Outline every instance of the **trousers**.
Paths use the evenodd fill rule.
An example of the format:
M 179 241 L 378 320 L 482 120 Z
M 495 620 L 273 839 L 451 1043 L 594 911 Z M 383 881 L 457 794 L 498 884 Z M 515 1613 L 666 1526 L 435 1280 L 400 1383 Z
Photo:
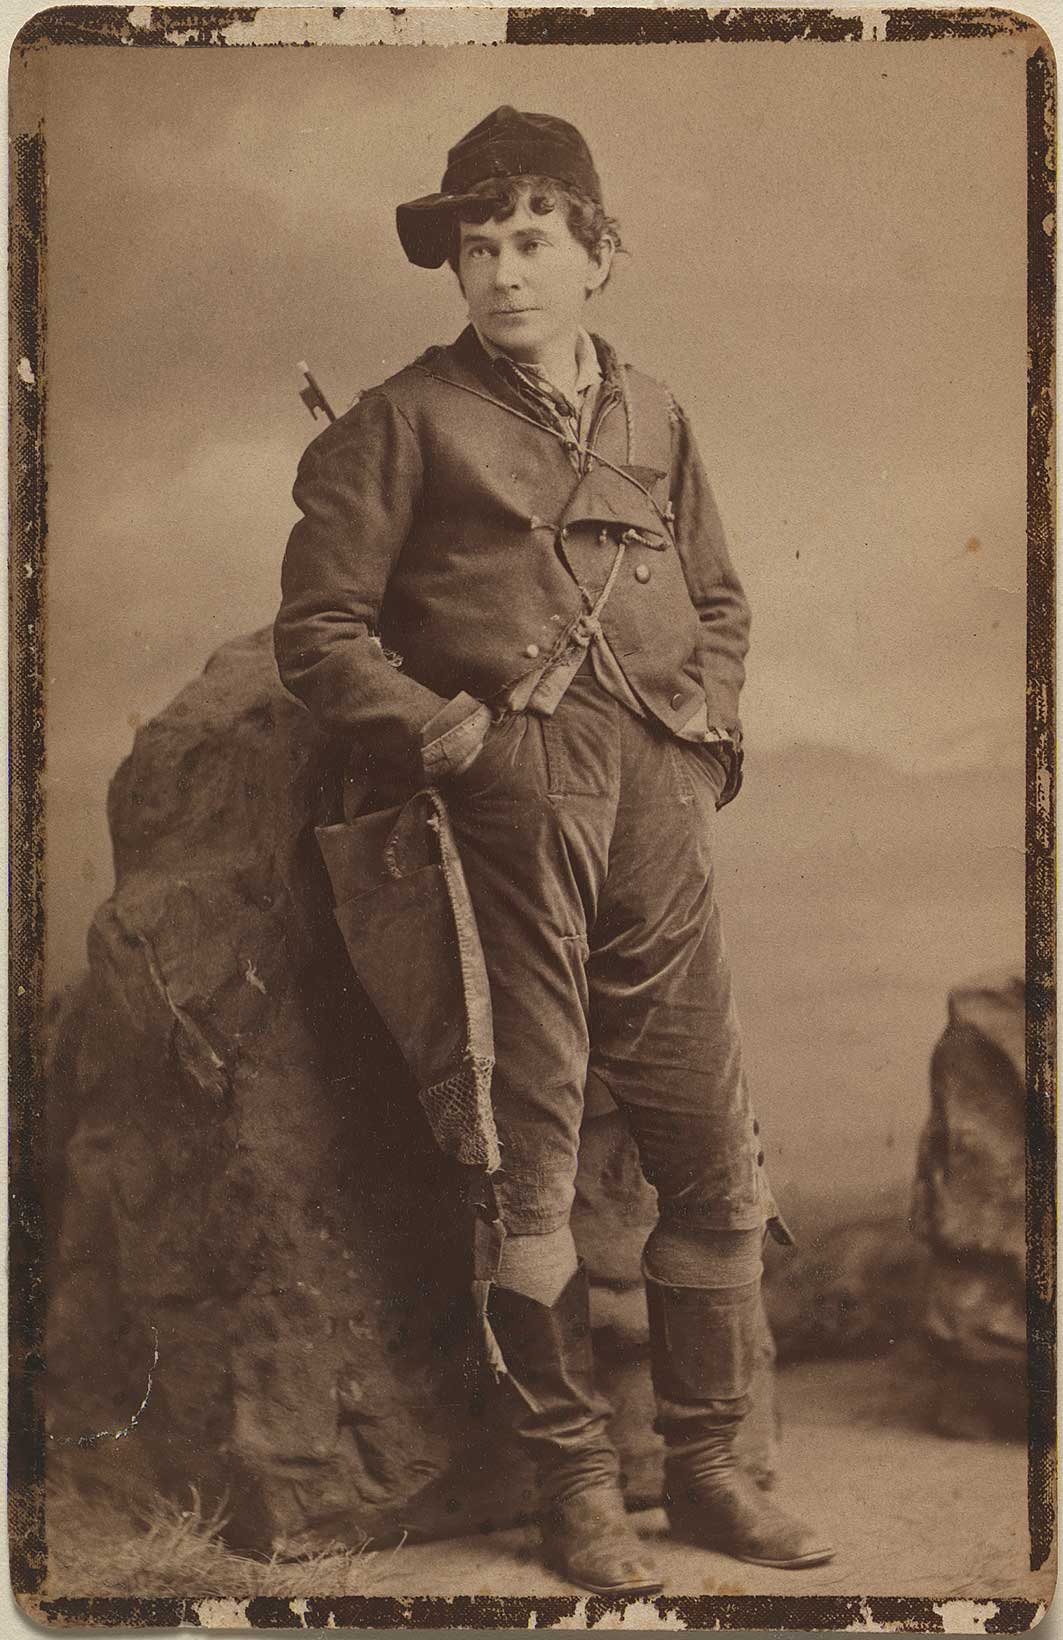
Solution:
M 491 1179 L 498 1217 L 505 1234 L 548 1234 L 568 1223 L 573 1201 L 585 1087 L 589 1077 L 599 1077 L 627 1118 L 646 1178 L 656 1189 L 661 1222 L 735 1230 L 759 1228 L 775 1215 L 742 1062 L 741 1038 L 714 885 L 715 806 L 724 771 L 703 746 L 680 741 L 606 692 L 585 664 L 549 718 L 518 712 L 493 727 L 475 763 L 446 786 L 446 797 L 480 934 L 490 982 L 496 1060 L 491 1098 L 500 1141 L 501 1169 Z

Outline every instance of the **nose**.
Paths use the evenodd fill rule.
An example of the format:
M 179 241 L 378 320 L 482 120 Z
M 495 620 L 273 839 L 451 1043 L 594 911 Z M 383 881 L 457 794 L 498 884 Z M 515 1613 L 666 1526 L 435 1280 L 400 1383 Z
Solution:
M 502 248 L 495 260 L 495 283 L 497 288 L 512 289 L 521 285 L 522 272 L 517 254 L 508 248 Z

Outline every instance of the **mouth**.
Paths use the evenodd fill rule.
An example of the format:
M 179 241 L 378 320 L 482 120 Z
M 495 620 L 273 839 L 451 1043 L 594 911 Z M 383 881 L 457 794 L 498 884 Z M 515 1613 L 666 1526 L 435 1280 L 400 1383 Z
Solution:
M 527 307 L 519 309 L 500 309 L 492 310 L 493 316 L 502 317 L 506 317 L 521 316 L 539 311 L 537 308 Z

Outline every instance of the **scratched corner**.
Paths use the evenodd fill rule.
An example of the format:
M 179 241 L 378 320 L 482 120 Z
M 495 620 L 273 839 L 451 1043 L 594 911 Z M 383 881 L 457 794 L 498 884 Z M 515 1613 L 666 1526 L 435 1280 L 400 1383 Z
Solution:
M 230 43 L 228 33 L 253 25 L 262 7 L 222 7 L 205 5 L 123 6 L 59 5 L 39 11 L 22 26 L 11 49 L 24 56 L 28 51 L 48 46 L 90 45 L 97 46 L 223 46 Z
M 922 41 L 971 38 L 982 39 L 1013 36 L 1031 31 L 1043 32 L 1035 20 L 1020 12 L 990 7 L 959 7 L 952 9 L 928 7 L 905 7 L 886 10 L 887 23 L 886 40 L 891 41 Z
M 26 1593 L 13 1585 L 12 1596 L 22 1615 L 37 1627 L 48 1628 L 54 1626 L 50 1615 L 45 1609 L 45 1604 L 37 1594 Z
M 1042 23 L 1035 17 L 1020 10 L 1008 8 L 991 14 L 1000 22 L 1000 27 L 993 32 L 1020 40 L 1023 52 L 1028 58 L 1036 52 L 1043 52 L 1049 71 L 1048 77 L 1054 89 L 1056 74 L 1056 56 L 1051 37 Z
M 32 50 L 52 45 L 124 44 L 123 34 L 127 26 L 128 8 L 104 6 L 59 5 L 44 8 L 26 21 L 18 31 L 11 48 L 12 58 L 17 52 L 21 57 Z

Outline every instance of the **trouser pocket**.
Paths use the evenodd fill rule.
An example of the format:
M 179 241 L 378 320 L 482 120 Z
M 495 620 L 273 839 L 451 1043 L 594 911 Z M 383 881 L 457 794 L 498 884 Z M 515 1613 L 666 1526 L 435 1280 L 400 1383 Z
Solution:
M 549 796 L 556 797 L 609 795 L 611 772 L 615 783 L 615 769 L 611 769 L 609 754 L 611 746 L 608 717 L 600 712 L 586 713 L 570 710 L 541 721 Z
M 677 797 L 686 806 L 706 797 L 710 799 L 714 812 L 718 804 L 727 779 L 727 771 L 708 746 L 700 743 L 670 739 L 667 743 L 668 755 Z

